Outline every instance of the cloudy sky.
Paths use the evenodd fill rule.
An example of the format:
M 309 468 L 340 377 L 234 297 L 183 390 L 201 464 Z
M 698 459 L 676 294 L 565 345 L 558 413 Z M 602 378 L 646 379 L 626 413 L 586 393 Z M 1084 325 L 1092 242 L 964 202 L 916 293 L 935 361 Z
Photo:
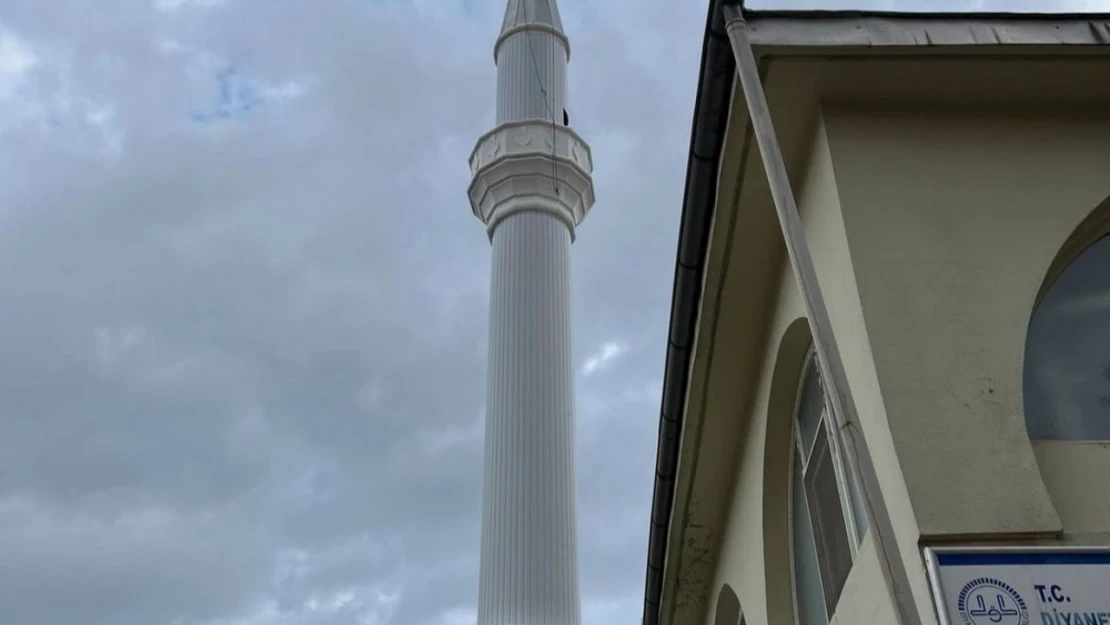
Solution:
M 467 153 L 493 120 L 493 44 L 504 0 L 0 0 L 0 508 L 0 620 L 11 625 L 469 625 L 475 618 L 489 243 L 466 203 Z M 639 623 L 665 332 L 705 3 L 670 0 L 560 0 L 574 52 L 570 70 L 572 121 L 594 148 L 598 202 L 575 242 L 580 540 L 585 625 Z M 934 8 L 974 8 L 967 4 L 934 3 Z

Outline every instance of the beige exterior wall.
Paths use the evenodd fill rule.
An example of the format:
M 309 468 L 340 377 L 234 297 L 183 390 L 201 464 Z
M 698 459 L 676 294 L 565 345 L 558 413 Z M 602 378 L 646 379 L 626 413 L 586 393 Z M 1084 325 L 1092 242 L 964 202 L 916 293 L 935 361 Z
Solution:
M 1025 332 L 1034 299 L 1055 256 L 1076 227 L 1110 192 L 1110 121 L 1073 111 L 1012 112 L 931 109 L 913 112 L 826 106 L 814 131 L 803 176 L 795 181 L 798 203 L 861 420 L 924 624 L 936 624 L 919 544 L 934 538 L 1017 536 L 1055 541 L 1063 528 L 1065 542 L 1110 543 L 1110 500 L 1106 499 L 1105 475 L 1110 475 L 1110 445 L 1093 443 L 1031 443 L 1025 433 L 1020 387 Z M 726 583 L 737 593 L 748 625 L 792 624 L 787 497 L 794 396 L 809 340 L 800 294 L 789 265 L 783 267 L 769 295 L 774 301 L 751 399 L 737 420 L 745 425 L 732 456 L 735 466 L 705 621 L 713 625 L 717 592 Z M 895 622 L 869 534 L 861 547 L 833 621 L 843 625 Z
M 846 231 L 890 430 L 921 533 L 926 536 L 1050 535 L 1062 529 L 1071 533 L 1110 532 L 1110 508 L 1105 500 L 1105 476 L 1110 474 L 1110 446 L 1096 443 L 1030 443 L 1024 424 L 1021 383 L 1026 330 L 1037 294 L 1056 255 L 1081 222 L 1110 195 L 1110 116 L 1081 110 L 905 110 L 876 109 L 826 111 L 827 124 Z
M 726 518 L 714 589 L 728 583 L 738 595 L 748 624 L 793 623 L 788 522 L 788 483 L 794 402 L 798 381 L 811 341 L 802 300 L 790 266 L 784 263 L 777 279 L 775 301 L 755 396 L 747 419 L 750 428 L 740 442 L 730 510 Z M 908 539 L 911 555 L 916 559 L 916 529 L 907 506 L 896 503 L 907 501 L 894 457 L 876 382 L 849 256 L 825 126 L 819 122 L 814 133 L 805 175 L 798 187 L 799 208 L 828 302 L 870 446 L 883 470 L 883 488 L 892 507 L 903 512 L 894 519 Z M 866 537 L 843 593 L 842 610 L 837 612 L 836 623 L 890 623 L 895 619 L 884 588 L 872 542 Z M 714 610 L 706 610 L 709 625 L 713 625 Z

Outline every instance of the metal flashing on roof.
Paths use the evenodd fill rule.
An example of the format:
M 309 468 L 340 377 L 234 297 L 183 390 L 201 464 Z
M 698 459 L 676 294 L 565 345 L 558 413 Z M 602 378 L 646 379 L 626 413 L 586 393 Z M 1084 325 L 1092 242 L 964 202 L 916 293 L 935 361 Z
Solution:
M 1110 45 L 1110 14 L 1074 14 L 1062 15 L 994 13 L 941 14 L 840 11 L 747 11 L 746 16 L 753 46 L 845 47 L 1027 45 L 1080 45 L 1091 46 Z

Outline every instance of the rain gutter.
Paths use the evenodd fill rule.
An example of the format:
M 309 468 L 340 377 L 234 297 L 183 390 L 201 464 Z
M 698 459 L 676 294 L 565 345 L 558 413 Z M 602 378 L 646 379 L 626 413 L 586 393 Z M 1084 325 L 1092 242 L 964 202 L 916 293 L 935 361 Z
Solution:
M 656 469 L 649 535 L 643 625 L 659 625 L 660 608 L 684 412 L 697 320 L 702 298 L 703 272 L 710 230 L 716 202 L 717 180 L 722 146 L 726 129 L 736 68 L 721 7 L 736 0 L 710 0 L 703 45 L 687 170 L 673 290 L 659 429 Z

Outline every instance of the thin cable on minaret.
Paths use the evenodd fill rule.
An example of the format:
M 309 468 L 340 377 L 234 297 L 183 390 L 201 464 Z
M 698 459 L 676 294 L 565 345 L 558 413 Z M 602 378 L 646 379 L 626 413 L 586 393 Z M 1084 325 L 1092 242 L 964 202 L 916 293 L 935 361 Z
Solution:
M 552 129 L 552 179 L 555 191 L 558 193 L 557 173 L 557 166 L 556 162 L 557 154 L 557 122 L 553 95 L 552 101 L 548 109 L 551 115 Z M 553 83 L 556 75 L 556 45 L 554 37 L 550 37 L 551 48 L 550 51 L 550 72 L 548 75 Z M 545 0 L 549 13 L 553 13 L 550 4 L 550 0 Z
M 552 179 L 553 187 L 558 191 L 556 163 L 557 152 L 556 147 L 556 118 L 553 108 L 553 97 L 546 87 L 538 66 L 538 61 L 532 41 L 532 30 L 526 30 L 523 34 L 527 41 L 538 86 L 544 98 L 544 103 L 546 111 L 551 120 L 552 126 Z M 555 73 L 555 41 L 552 37 L 551 46 L 551 71 L 550 75 L 553 79 Z M 518 3 L 518 9 L 514 21 L 514 27 L 519 26 L 522 12 Z M 552 11 L 549 0 L 545 0 L 549 11 Z M 534 23 L 537 16 L 533 16 Z

